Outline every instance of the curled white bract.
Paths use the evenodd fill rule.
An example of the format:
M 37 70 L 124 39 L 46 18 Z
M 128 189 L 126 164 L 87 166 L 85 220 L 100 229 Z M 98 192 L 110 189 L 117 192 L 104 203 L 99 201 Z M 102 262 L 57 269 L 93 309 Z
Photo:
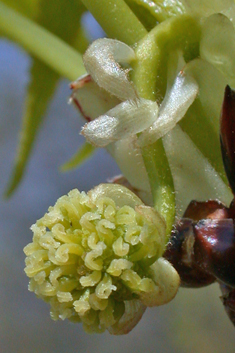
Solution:
M 157 102 L 141 98 L 136 92 L 132 83 L 126 73 L 126 69 L 121 68 L 120 63 L 130 63 L 135 57 L 134 51 L 124 43 L 111 39 L 99 39 L 89 47 L 84 56 L 84 64 L 91 77 L 87 79 L 83 77 L 74 85 L 75 91 L 72 95 L 73 101 L 77 102 L 81 112 L 87 117 L 84 112 L 88 110 L 90 114 L 89 121 L 83 128 L 81 132 L 89 142 L 97 147 L 104 147 L 117 141 L 123 140 L 137 134 L 141 133 L 139 140 L 141 145 L 149 144 L 154 142 L 172 129 L 183 117 L 187 110 L 194 100 L 198 92 L 198 86 L 195 80 L 187 73 L 181 72 L 177 75 L 173 84 L 168 90 L 159 110 Z M 95 90 L 96 92 L 98 111 L 93 111 L 88 107 L 89 93 L 86 88 L 89 83 L 90 91 L 93 98 Z M 84 99 L 83 91 L 86 90 L 87 103 Z M 117 102 L 113 101 L 113 96 L 123 102 Z M 109 103 L 113 104 L 111 110 Z M 129 93 L 132 89 L 134 94 Z M 91 85 L 91 80 L 95 81 Z M 111 95 L 109 100 L 107 95 Z
M 98 85 L 121 100 L 137 98 L 137 94 L 133 85 L 128 77 L 129 69 L 122 68 L 120 64 L 130 64 L 131 61 L 135 60 L 135 54 L 134 50 L 124 43 L 117 40 L 104 38 L 94 41 L 88 48 L 83 57 L 84 65 L 87 71 Z
M 157 102 L 141 98 L 133 87 L 126 70 L 128 70 L 120 65 L 129 65 L 135 58 L 134 51 L 125 44 L 112 39 L 99 39 L 90 46 L 84 56 L 84 64 L 87 68 L 89 75 L 79 79 L 71 85 L 74 89 L 71 98 L 87 121 L 81 132 L 90 143 L 97 147 L 106 147 L 117 163 L 123 174 L 147 204 L 152 204 L 151 188 L 142 155 L 141 148 L 152 143 L 169 132 L 183 117 L 185 113 L 194 100 L 198 92 L 198 86 L 189 73 L 183 71 L 179 74 L 174 73 L 174 78 L 160 107 Z M 130 90 L 134 89 L 135 95 L 126 92 L 126 87 Z M 121 90 L 123 95 L 118 94 Z

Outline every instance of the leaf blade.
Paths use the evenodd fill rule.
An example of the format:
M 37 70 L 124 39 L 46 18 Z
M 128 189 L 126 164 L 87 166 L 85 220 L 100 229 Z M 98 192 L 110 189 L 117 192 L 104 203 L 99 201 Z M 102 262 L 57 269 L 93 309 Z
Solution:
M 92 155 L 96 149 L 95 147 L 88 143 L 84 143 L 81 148 L 79 148 L 77 152 L 72 156 L 72 158 L 65 163 L 60 167 L 60 171 L 63 172 L 71 171 L 72 170 L 79 167 L 83 162 L 92 156 Z
M 34 141 L 38 133 L 40 127 L 43 121 L 43 117 L 46 112 L 49 103 L 55 91 L 60 75 L 53 70 L 40 60 L 33 58 L 33 62 L 30 73 L 31 79 L 29 84 L 25 102 L 25 109 L 20 137 L 20 140 L 11 178 L 5 194 L 6 198 L 12 194 L 22 180 L 34 145 Z M 70 44 L 84 49 L 87 44 L 83 37 L 83 33 L 80 26 L 80 20 L 85 8 L 77 1 L 76 6 L 72 7 L 65 0 L 51 0 L 48 4 L 48 1 L 42 0 L 39 2 L 40 8 L 39 16 L 36 19 L 39 25 L 49 30 Z M 78 40 L 78 35 L 82 40 L 81 46 Z
M 85 69 L 83 65 L 82 56 L 70 46 L 47 30 L 8 7 L 0 1 L 0 31 L 6 36 L 19 44 L 30 53 L 42 61 L 57 72 L 62 76 L 67 78 L 72 81 L 73 80 L 85 73 Z
M 31 70 L 31 80 L 28 87 L 28 93 L 25 102 L 25 112 L 23 118 L 22 126 L 20 134 L 20 138 L 17 155 L 16 156 L 12 174 L 4 196 L 6 197 L 10 197 L 19 184 L 23 177 L 25 172 L 26 166 L 33 148 L 33 144 L 39 128 L 42 122 L 42 117 L 53 94 L 58 80 L 58 74 L 52 73 L 50 69 L 44 65 L 43 69 L 40 61 L 35 60 Z M 44 77 L 50 74 L 50 85 L 45 85 L 42 94 L 41 85 L 45 82 Z M 38 103 L 40 99 L 40 105 Z

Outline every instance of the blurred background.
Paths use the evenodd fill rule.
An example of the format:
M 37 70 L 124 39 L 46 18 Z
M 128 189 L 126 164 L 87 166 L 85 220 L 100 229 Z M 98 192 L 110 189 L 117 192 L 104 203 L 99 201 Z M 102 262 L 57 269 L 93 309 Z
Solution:
M 0 47 L 0 193 L 0 316 L 0 352 L 7 353 L 40 353 L 44 352 L 51 353 L 57 352 L 62 353 L 74 352 L 85 353 L 95 352 L 110 353 L 154 352 L 163 353 L 219 353 L 223 352 L 235 353 L 235 331 L 224 311 L 220 298 L 220 292 L 217 285 L 195 290 L 180 289 L 176 298 L 168 305 L 147 310 L 137 327 L 129 335 L 116 337 L 107 333 L 100 335 L 87 335 L 79 324 L 73 324 L 66 321 L 55 322 L 50 319 L 48 305 L 27 290 L 28 280 L 24 272 L 24 260 L 23 247 L 31 242 L 32 234 L 29 229 L 32 224 L 45 213 L 50 205 L 54 205 L 56 199 L 73 188 L 87 191 L 96 185 L 119 173 L 117 166 L 105 150 L 98 150 L 93 157 L 77 170 L 63 174 L 59 172 L 59 167 L 71 157 L 84 140 L 79 134 L 82 122 L 74 108 L 67 103 L 70 92 L 68 82 L 64 80 L 58 87 L 56 95 L 51 104 L 37 140 L 27 172 L 22 184 L 10 200 L 3 200 L 3 194 L 9 179 L 17 146 L 23 106 L 25 89 L 27 85 L 30 59 L 20 48 L 5 40 L 0 40 Z

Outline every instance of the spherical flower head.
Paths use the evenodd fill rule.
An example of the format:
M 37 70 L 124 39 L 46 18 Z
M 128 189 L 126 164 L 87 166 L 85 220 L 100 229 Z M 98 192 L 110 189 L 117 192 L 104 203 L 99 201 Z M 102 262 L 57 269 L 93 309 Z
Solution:
M 48 212 L 32 226 L 33 235 L 33 241 L 23 249 L 26 255 L 26 265 L 25 272 L 30 279 L 29 290 L 50 304 L 51 308 L 51 318 L 56 319 L 68 319 L 75 322 L 82 322 L 85 330 L 89 332 L 102 332 L 107 329 L 114 334 L 126 333 L 132 329 L 140 319 L 146 307 L 161 304 L 170 300 L 176 293 L 179 283 L 178 274 L 167 261 L 160 258 L 165 246 L 165 223 L 161 216 L 152 208 L 144 205 L 138 197 L 125 187 L 116 184 L 102 184 L 87 193 L 75 189 L 58 199 L 55 205 L 49 208 Z

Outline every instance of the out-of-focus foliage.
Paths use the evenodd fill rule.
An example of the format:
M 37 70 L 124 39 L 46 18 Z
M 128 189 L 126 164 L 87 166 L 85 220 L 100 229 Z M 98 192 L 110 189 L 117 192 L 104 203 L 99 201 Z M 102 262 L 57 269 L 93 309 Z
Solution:
M 15 10 L 21 14 L 31 19 L 36 19 L 37 16 L 39 11 L 39 6 L 40 0 L 3 0 L 0 2 L 4 3 L 8 6 Z
M 30 77 L 25 100 L 22 127 L 20 135 L 20 139 L 15 164 L 10 182 L 8 186 L 7 197 L 15 190 L 22 178 L 33 147 L 34 142 L 40 126 L 42 122 L 48 106 L 54 94 L 59 80 L 61 76 L 36 57 L 32 57 L 32 63 L 30 71 Z M 17 1 L 2 1 L 18 12 L 26 16 L 64 41 L 81 53 L 86 49 L 88 43 L 81 25 L 81 18 L 86 9 L 79 0 L 73 0 L 69 2 L 62 0 L 54 0 L 48 1 L 44 0 L 34 1 L 27 0 Z M 55 56 L 55 61 L 58 59 Z

